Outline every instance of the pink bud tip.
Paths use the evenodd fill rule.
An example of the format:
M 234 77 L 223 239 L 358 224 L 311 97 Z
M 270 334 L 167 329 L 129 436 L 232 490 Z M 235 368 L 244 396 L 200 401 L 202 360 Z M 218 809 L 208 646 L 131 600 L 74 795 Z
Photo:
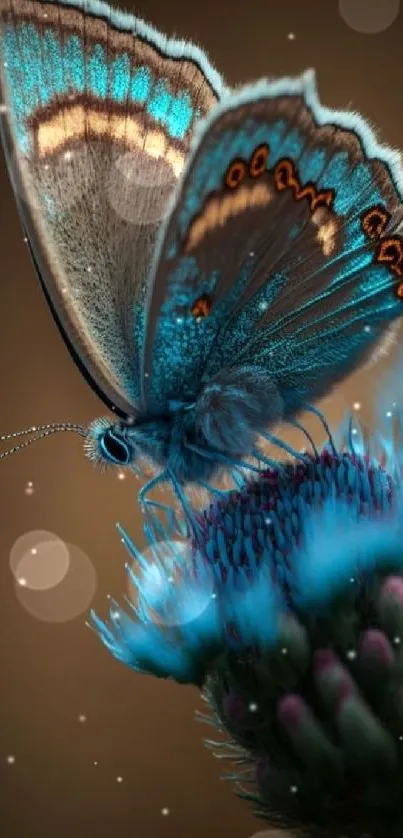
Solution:
M 319 649 L 315 652 L 314 657 L 314 667 L 318 674 L 320 674 L 325 670 L 335 665 L 340 664 L 336 654 L 330 649 Z
M 382 590 L 382 595 L 391 596 L 399 601 L 403 606 L 403 578 L 398 576 L 389 576 L 384 583 Z
M 354 695 L 355 691 L 353 684 L 350 678 L 345 678 L 341 684 L 338 696 L 336 712 L 339 712 L 347 699 Z
M 382 632 L 378 630 L 373 629 L 365 632 L 362 636 L 360 644 L 360 657 L 365 661 L 379 661 L 386 665 L 392 665 L 394 658 L 393 650 L 386 635 Z
M 306 715 L 307 709 L 304 701 L 298 694 L 287 694 L 278 702 L 277 709 L 277 716 L 280 723 L 284 725 L 288 729 L 293 729 L 298 726 L 302 718 Z

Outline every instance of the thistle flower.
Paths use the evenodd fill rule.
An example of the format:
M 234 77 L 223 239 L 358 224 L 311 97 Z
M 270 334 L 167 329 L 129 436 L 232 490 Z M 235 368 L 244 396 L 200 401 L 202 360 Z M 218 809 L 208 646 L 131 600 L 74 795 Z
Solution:
M 386 830 L 399 837 L 403 828 L 403 626 L 402 461 L 391 423 L 389 433 L 366 440 L 351 417 L 337 442 L 331 437 L 321 452 L 315 449 L 268 471 L 216 501 L 202 514 L 194 513 L 193 536 L 185 549 L 179 541 L 159 542 L 165 531 L 150 532 L 154 562 L 150 568 L 123 530 L 122 536 L 137 568 L 128 567 L 129 578 L 137 590 L 137 602 L 129 602 L 132 617 L 113 603 L 109 623 L 93 615 L 93 624 L 112 655 L 137 670 L 199 686 L 211 713 L 200 720 L 213 722 L 225 740 L 207 743 L 217 754 L 233 761 L 238 794 L 251 801 L 258 815 L 292 830 L 295 835 L 337 838 L 352 835 L 382 838 Z M 403 427 L 402 415 L 395 410 L 395 431 Z

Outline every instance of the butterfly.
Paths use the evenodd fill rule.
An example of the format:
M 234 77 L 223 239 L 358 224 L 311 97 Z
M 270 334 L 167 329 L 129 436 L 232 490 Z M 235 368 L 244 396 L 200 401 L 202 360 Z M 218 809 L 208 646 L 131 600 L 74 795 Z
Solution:
M 220 469 L 242 468 L 253 459 L 262 462 L 259 439 L 276 440 L 271 430 L 279 420 L 297 423 L 298 412 L 317 401 L 389 341 L 403 312 L 403 248 L 402 173 L 399 154 L 379 144 L 363 117 L 324 108 L 317 99 L 314 72 L 275 81 L 263 80 L 232 92 L 199 47 L 169 39 L 140 20 L 94 0 L 1 0 L 0 27 L 3 146 L 24 231 L 43 290 L 65 341 L 87 381 L 115 416 L 96 420 L 87 428 L 71 423 L 45 425 L 1 437 L 32 436 L 12 451 L 59 430 L 80 433 L 87 453 L 95 462 L 133 469 L 144 460 L 151 462 L 155 474 L 138 495 L 143 504 L 153 486 L 169 480 L 181 497 L 188 483 L 209 487 Z

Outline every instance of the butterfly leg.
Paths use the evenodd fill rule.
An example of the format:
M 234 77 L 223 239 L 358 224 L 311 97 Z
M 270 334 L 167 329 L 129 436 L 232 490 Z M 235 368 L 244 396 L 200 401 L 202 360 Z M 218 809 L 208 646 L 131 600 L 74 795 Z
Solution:
M 196 542 L 199 541 L 200 535 L 199 527 L 195 513 L 184 492 L 174 472 L 168 468 L 167 471 L 171 480 L 174 490 L 183 509 L 185 517 L 189 530 L 186 536 L 192 535 Z
M 207 490 L 211 494 L 215 495 L 218 498 L 226 498 L 228 495 L 228 490 L 223 490 L 216 487 L 212 486 L 206 482 L 198 479 L 198 485 Z
M 277 461 L 270 458 L 265 457 L 259 450 L 255 449 L 251 452 L 255 459 L 259 461 L 269 468 L 278 471 L 283 471 L 283 465 Z
M 153 508 L 164 512 L 167 517 L 168 525 L 171 533 L 180 530 L 176 515 L 175 510 L 165 504 L 148 499 L 146 495 L 158 485 L 165 482 L 169 479 L 168 471 L 164 471 L 150 480 L 145 486 L 143 486 L 138 495 L 138 499 L 144 515 L 146 516 L 151 515 L 151 526 L 154 527 L 154 518 L 151 512 L 151 508 Z M 147 530 L 149 529 L 150 523 L 146 523 Z
M 319 409 L 312 405 L 308 404 L 304 405 L 305 410 L 312 413 L 319 418 L 328 436 L 330 446 L 332 449 L 334 455 L 337 455 L 337 451 L 330 428 L 324 415 Z
M 236 489 L 242 490 L 244 488 L 245 484 L 245 480 L 240 469 L 236 468 L 234 468 L 231 473 L 232 478 L 234 482 Z
M 258 474 L 262 473 L 260 469 L 244 461 L 235 459 L 217 451 L 206 448 L 202 448 L 189 443 L 185 446 L 191 451 L 206 459 L 213 460 L 219 463 L 222 463 L 230 467 L 235 466 L 241 468 L 248 469 Z
M 278 437 L 272 434 L 264 432 L 261 432 L 261 436 L 271 444 L 277 446 L 284 451 L 290 454 L 293 458 L 301 461 L 305 465 L 309 463 L 310 461 L 308 457 L 289 445 Z
M 301 431 L 305 436 L 308 440 L 311 446 L 314 455 L 317 459 L 319 457 L 319 453 L 314 441 L 311 435 L 308 431 L 304 426 L 304 425 L 297 420 L 288 420 L 288 424 L 293 427 Z

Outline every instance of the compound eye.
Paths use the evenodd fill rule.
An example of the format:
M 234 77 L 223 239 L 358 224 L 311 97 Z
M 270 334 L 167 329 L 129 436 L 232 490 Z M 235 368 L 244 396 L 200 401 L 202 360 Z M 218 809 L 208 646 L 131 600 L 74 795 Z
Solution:
M 133 453 L 131 448 L 123 437 L 120 436 L 114 431 L 108 428 L 100 439 L 101 450 L 105 458 L 119 465 L 126 465 L 130 463 L 133 457 Z

